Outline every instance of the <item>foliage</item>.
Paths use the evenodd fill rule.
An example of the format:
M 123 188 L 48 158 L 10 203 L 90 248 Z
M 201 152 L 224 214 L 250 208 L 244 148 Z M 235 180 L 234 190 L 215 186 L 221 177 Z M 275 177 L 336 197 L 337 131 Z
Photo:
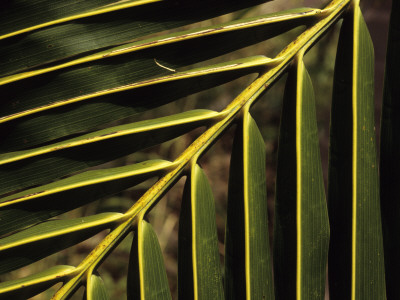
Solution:
M 386 299 L 385 264 L 388 279 L 395 273 L 397 262 L 395 243 L 398 221 L 391 210 L 392 197 L 398 193 L 386 186 L 385 174 L 381 176 L 385 246 L 384 263 L 377 160 L 375 148 L 373 88 L 373 46 L 357 0 L 333 0 L 322 9 L 302 8 L 249 18 L 242 16 L 247 9 L 265 1 L 163 1 L 157 0 L 101 1 L 21 0 L 2 2 L 0 34 L 0 88 L 2 96 L 0 162 L 0 272 L 6 274 L 50 256 L 105 231 L 104 237 L 78 264 L 46 266 L 41 272 L 0 282 L 0 299 L 29 298 L 62 282 L 52 299 L 68 299 L 83 285 L 86 299 L 109 299 L 108 292 L 98 269 L 130 233 L 134 233 L 130 254 L 127 281 L 127 299 L 171 299 L 162 252 L 157 236 L 146 216 L 167 192 L 182 178 L 186 178 L 179 223 L 178 296 L 183 299 L 323 299 L 325 295 L 326 267 L 329 261 L 329 292 L 332 299 Z M 342 23 L 336 59 L 331 114 L 328 206 L 326 201 L 319 148 L 313 84 L 303 59 L 309 49 L 342 18 Z M 273 255 L 270 249 L 266 195 L 265 144 L 250 108 L 282 75 L 288 73 L 281 118 L 276 186 Z M 225 240 L 225 263 L 221 272 L 214 199 L 210 183 L 199 161 L 209 148 L 234 124 L 235 130 L 230 170 Z M 252 74 L 259 75 L 221 111 L 203 107 L 166 116 L 162 105 Z M 71 212 L 98 200 L 155 179 L 154 183 L 125 210 L 88 213 L 75 217 Z M 231 60 L 226 54 L 280 35 L 294 28 L 301 28 L 302 32 L 273 58 L 260 55 Z M 194 138 L 186 149 L 171 160 L 162 159 L 140 160 L 140 152 L 188 134 Z M 388 67 L 385 97 L 383 131 L 390 133 L 396 116 L 396 69 Z M 234 20 L 205 26 L 191 24 L 236 11 Z M 388 59 L 395 62 L 397 21 L 392 21 L 393 48 L 388 50 Z M 395 134 L 383 140 L 381 152 L 396 146 L 398 139 Z M 134 160 L 118 167 L 107 163 L 133 154 Z M 398 295 L 396 284 L 388 280 L 387 295 Z M 385 153 L 381 158 L 381 166 L 398 160 Z M 159 109 L 163 115 L 146 119 L 146 113 Z M 397 4 L 392 14 L 399 14 Z

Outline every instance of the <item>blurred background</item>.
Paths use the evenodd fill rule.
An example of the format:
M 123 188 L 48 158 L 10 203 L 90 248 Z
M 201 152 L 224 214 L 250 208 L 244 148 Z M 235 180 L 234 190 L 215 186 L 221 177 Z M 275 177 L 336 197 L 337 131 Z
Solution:
M 335 56 L 340 22 L 318 42 L 306 55 L 305 62 L 313 82 L 316 98 L 321 155 L 326 185 L 328 160 L 330 106 Z M 284 74 L 263 96 L 252 109 L 252 114 L 260 129 L 265 141 L 267 155 L 266 159 L 267 187 L 271 243 L 273 239 L 272 228 L 274 216 L 274 195 L 279 128 L 281 107 L 286 76 Z M 163 253 L 173 299 L 177 298 L 177 243 L 180 206 L 185 178 L 182 178 L 153 209 L 148 217 L 158 236 Z M 217 224 L 222 268 L 224 253 L 224 239 L 227 197 L 227 187 L 231 149 L 235 127 L 228 130 L 224 135 L 202 158 L 200 162 L 210 181 L 216 202 Z M 375 49 L 375 93 L 377 146 L 379 141 L 379 123 L 385 61 L 387 31 L 390 13 L 391 1 L 373 0 L 361 0 L 362 10 L 373 40 Z M 143 114 L 139 119 L 147 119 L 197 108 L 206 108 L 220 111 L 245 88 L 256 76 L 248 76 L 235 81 L 202 93 L 196 94 Z M 132 236 L 128 236 L 114 251 L 98 270 L 104 280 L 109 292 L 111 299 L 126 299 L 126 279 Z M 10 275 L 2 276 L 2 280 L 15 276 L 22 277 L 42 270 L 43 265 L 68 264 L 77 265 L 105 235 L 105 231 L 94 237 L 74 247 L 17 271 Z M 112 162 L 101 167 L 108 167 L 134 163 L 140 161 L 158 158 L 174 160 L 202 131 L 196 130 L 180 138 Z M 155 182 L 150 180 L 134 188 L 109 198 L 100 200 L 85 207 L 68 213 L 69 218 L 109 211 L 125 211 Z M 307 0 L 276 0 L 258 7 L 242 11 L 188 27 L 203 26 L 229 21 L 233 19 L 266 14 L 296 7 L 314 7 L 321 8 L 329 1 Z M 257 55 L 274 56 L 296 37 L 302 28 L 298 28 L 278 37 L 224 56 L 228 60 Z M 33 299 L 49 299 L 59 286 L 55 286 L 52 290 L 43 293 Z M 72 299 L 82 299 L 83 288 Z M 222 60 L 218 59 L 205 63 L 209 64 Z

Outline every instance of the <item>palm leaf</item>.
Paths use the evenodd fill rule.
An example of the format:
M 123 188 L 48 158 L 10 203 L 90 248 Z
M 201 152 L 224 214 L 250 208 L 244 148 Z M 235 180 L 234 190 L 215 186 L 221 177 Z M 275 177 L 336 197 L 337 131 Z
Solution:
M 87 287 L 86 299 L 89 300 L 96 300 L 94 299 L 105 300 L 110 299 L 103 281 L 100 276 L 96 274 L 92 274 L 89 278 L 88 280 Z
M 295 67 L 289 73 L 285 89 L 278 156 L 275 225 L 275 242 L 274 246 L 275 260 L 275 278 L 277 298 L 282 299 L 294 298 L 299 299 L 323 299 L 325 294 L 324 290 L 329 236 L 329 227 L 318 141 L 314 94 L 311 81 L 303 62 L 303 52 L 298 55 Z M 297 272 L 285 272 L 289 269 Z
M 130 260 L 129 264 L 128 283 L 128 299 L 171 299 L 161 251 L 157 237 L 150 224 L 143 220 L 143 216 L 138 217 L 137 233 L 133 240 Z
M 225 243 L 225 289 L 228 299 L 253 298 L 274 298 L 274 294 L 268 228 L 268 215 L 266 197 L 265 152 L 264 141 L 260 132 L 247 107 L 244 111 L 244 115 L 237 128 L 232 152 L 229 186 L 227 217 L 227 223 Z
M 101 1 L 35 1 L 4 2 L 0 17 L 1 71 L 0 90 L 3 97 L 0 121 L 0 220 L 0 270 L 7 273 L 75 245 L 101 232 L 108 233 L 77 266 L 54 266 L 30 276 L 0 283 L 0 297 L 31 297 L 62 281 L 52 299 L 68 299 L 83 285 L 86 299 L 109 299 L 107 288 L 97 270 L 129 233 L 134 232 L 129 264 L 127 294 L 129 299 L 171 299 L 163 257 L 156 233 L 145 217 L 182 176 L 187 176 L 180 218 L 178 270 L 180 298 L 211 299 L 273 298 L 322 299 L 324 294 L 329 228 L 319 153 L 314 98 L 312 84 L 303 62 L 303 56 L 340 18 L 344 17 L 343 31 L 352 40 L 343 43 L 354 50 L 350 65 L 356 66 L 373 57 L 357 3 L 350 5 L 351 0 L 334 0 L 322 9 L 302 8 L 254 17 L 192 25 L 197 22 L 251 7 L 265 1 Z M 369 143 L 373 122 L 370 105 L 362 103 L 357 93 L 370 93 L 360 84 L 369 79 L 370 65 L 366 64 L 360 72 L 344 69 L 338 61 L 336 73 L 344 72 L 350 79 L 350 99 L 355 107 L 332 108 L 332 141 L 343 139 L 343 145 L 357 154 L 363 149 L 369 149 L 349 162 L 355 166 L 351 183 L 342 183 L 346 187 L 356 187 L 352 200 L 353 209 L 360 199 L 369 198 L 367 210 L 354 210 L 345 232 L 354 241 L 350 248 L 357 257 L 350 266 L 352 297 L 364 297 L 368 291 L 362 291 L 363 285 L 371 279 L 378 298 L 384 294 L 381 258 L 368 265 L 366 260 L 370 253 L 383 251 L 378 236 L 365 247 L 359 247 L 365 228 L 380 230 L 376 169 L 364 172 L 369 164 L 375 164 L 373 142 Z M 256 102 L 280 76 L 289 71 L 285 95 L 280 137 L 273 263 L 269 244 L 264 141 L 250 110 Z M 233 124 L 237 124 L 230 171 L 224 278 L 221 271 L 214 199 L 210 184 L 201 166 L 201 157 Z M 223 109 L 194 109 L 168 115 L 162 111 L 163 105 L 252 74 L 259 75 Z M 156 182 L 125 211 L 97 213 L 76 217 L 66 213 L 154 178 Z M 299 26 L 303 32 L 273 58 L 254 54 L 248 57 L 232 58 L 229 53 L 280 35 Z M 140 152 L 194 131 L 191 143 L 182 153 L 171 158 L 140 160 Z M 335 110 L 346 113 L 347 121 L 369 119 L 352 127 L 358 139 L 335 135 Z M 332 237 L 342 226 L 331 220 Z M 126 158 L 129 162 L 119 167 L 110 161 Z M 365 186 L 372 186 L 372 195 L 364 192 Z M 330 186 L 342 184 L 331 177 Z M 335 215 L 335 206 L 330 206 L 330 217 Z M 368 218 L 372 221 L 369 228 L 363 222 Z M 347 24 L 355 19 L 350 31 Z
M 381 299 L 386 298 L 385 285 L 382 233 L 379 197 L 378 169 L 375 148 L 373 85 L 374 80 L 373 63 L 373 46 L 365 23 L 358 6 L 355 6 L 344 21 L 341 31 L 337 55 L 332 107 L 329 194 L 330 215 L 332 234 L 330 247 L 329 270 L 329 279 L 331 288 L 331 298 L 336 299 L 350 298 Z
M 60 281 L 69 276 L 74 274 L 75 268 L 71 266 L 63 266 L 59 265 L 50 268 L 44 271 L 19 279 L 12 280 L 5 282 L 0 285 L 2 291 L 1 295 L 1 299 L 6 299 L 10 297 L 14 297 L 22 299 L 26 298 L 27 299 L 51 287 L 55 283 Z
M 223 299 L 224 297 L 222 282 L 222 277 L 220 272 L 217 231 L 215 221 L 215 214 L 214 201 L 211 188 L 205 175 L 203 170 L 197 165 L 192 165 L 190 174 L 185 187 L 181 212 L 179 236 L 179 256 L 178 258 L 179 270 L 178 280 L 179 284 L 179 297 L 184 299 L 188 298 L 193 299 Z

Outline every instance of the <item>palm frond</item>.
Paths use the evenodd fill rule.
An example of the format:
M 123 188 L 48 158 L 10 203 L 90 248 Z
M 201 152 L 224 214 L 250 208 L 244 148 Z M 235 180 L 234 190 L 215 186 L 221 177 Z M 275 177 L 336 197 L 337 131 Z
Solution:
M 0 273 L 7 273 L 33 263 L 103 232 L 103 238 L 79 264 L 72 266 L 51 266 L 35 274 L 0 283 L 0 299 L 32 297 L 58 283 L 63 283 L 51 299 L 68 299 L 83 285 L 86 299 L 110 299 L 107 288 L 98 271 L 102 263 L 130 233 L 134 233 L 128 269 L 127 299 L 172 299 L 161 248 L 147 215 L 166 193 L 182 178 L 186 176 L 179 226 L 178 297 L 186 299 L 323 299 L 325 294 L 326 268 L 329 247 L 329 277 L 331 298 L 384 299 L 385 291 L 378 177 L 373 126 L 373 47 L 357 1 L 333 0 L 325 8 L 301 8 L 248 18 L 217 18 L 205 25 L 198 22 L 252 7 L 266 1 L 173 1 L 147 0 L 125 1 L 21 1 L 1 3 L 4 8 L 0 13 L 0 90 L 2 97 L 0 121 L 0 221 Z M 333 93 L 328 208 L 326 204 L 318 139 L 313 85 L 304 63 L 304 56 L 339 19 L 344 19 L 338 49 Z M 281 121 L 274 230 L 274 258 L 270 249 L 266 195 L 265 142 L 250 109 L 284 73 L 288 73 Z M 236 129 L 231 160 L 225 240 L 225 272 L 221 270 L 214 198 L 210 182 L 201 165 L 201 157 L 234 124 Z M 169 115 L 165 112 L 148 118 L 146 113 L 162 110 L 165 104 L 252 74 L 258 75 L 241 93 L 221 109 L 194 106 Z M 124 211 L 110 211 L 71 218 L 67 213 L 102 198 L 127 190 L 150 179 L 156 182 Z M 303 31 L 273 58 L 253 53 L 249 57 L 231 58 L 230 53 L 280 35 L 299 27 Z M 172 158 L 140 160 L 140 152 L 193 132 L 197 134 L 183 152 Z M 137 158 L 120 167 L 109 163 L 133 154 Z

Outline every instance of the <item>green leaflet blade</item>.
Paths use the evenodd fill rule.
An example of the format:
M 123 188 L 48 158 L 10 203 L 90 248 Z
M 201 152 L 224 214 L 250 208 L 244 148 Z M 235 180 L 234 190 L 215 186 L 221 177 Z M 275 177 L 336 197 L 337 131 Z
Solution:
M 330 149 L 329 194 L 329 211 L 332 235 L 329 256 L 329 271 L 330 293 L 331 299 L 386 299 L 381 218 L 380 212 L 378 172 L 375 146 L 373 85 L 374 79 L 374 59 L 373 46 L 359 7 L 357 2 L 354 7 L 344 20 L 340 34 L 335 71 L 334 87 L 332 105 Z
M 61 7 L 59 3 L 54 4 L 32 2 L 35 13 L 39 10 L 41 14 L 46 14 L 46 10 L 51 9 L 55 18 L 53 23 L 61 22 L 52 26 L 41 28 L 0 41 L 0 56 L 2 60 L 0 64 L 1 76 L 14 73 L 44 64 L 86 53 L 137 39 L 146 35 L 201 21 L 263 2 L 258 0 L 245 2 L 236 0 L 232 1 L 220 1 L 216 3 L 210 0 L 200 1 L 179 1 L 180 3 L 172 1 L 140 1 L 138 6 L 127 5 L 126 1 L 120 5 L 120 9 L 116 9 L 117 6 L 107 8 L 105 13 L 80 16 L 80 12 L 74 9 L 76 14 L 75 19 L 67 22 L 62 22 L 62 17 L 66 14 L 64 10 L 68 3 Z M 4 22 L 10 21 L 15 24 L 12 14 L 13 10 L 18 10 L 18 3 L 11 3 L 9 9 L 3 9 L 5 17 Z M 23 14 L 23 21 L 19 22 L 17 26 L 23 24 L 29 28 L 19 28 L 23 30 L 30 30 L 27 16 Z M 0 27 L 5 34 L 11 33 L 3 30 L 14 30 L 7 24 Z M 26 3 L 21 11 L 26 11 Z M 213 10 L 209 9 L 212 4 Z M 84 13 L 86 8 L 82 8 Z M 3 15 L 0 19 L 3 21 Z
M 338 299 L 349 298 L 351 287 L 351 252 L 352 186 L 352 131 L 348 128 L 352 128 L 352 103 L 351 99 L 352 95 L 352 53 L 347 46 L 352 44 L 352 37 L 353 29 L 352 18 L 346 17 L 343 22 L 339 39 L 335 67 L 331 114 L 329 161 L 328 205 L 331 230 L 331 237 L 329 253 L 329 265 L 328 269 L 329 275 L 329 291 L 331 299 Z
M 59 265 L 50 268 L 44 271 L 19 279 L 4 282 L 0 283 L 0 299 L 10 299 L 14 297 L 17 299 L 27 299 L 49 288 L 55 284 L 62 281 L 65 277 L 70 275 L 75 271 L 75 267 L 63 265 Z
M 86 299 L 89 300 L 106 300 L 110 299 L 105 285 L 101 277 L 97 274 L 91 274 L 88 280 L 86 288 Z
M 329 226 L 322 172 L 316 117 L 314 94 L 311 80 L 304 66 L 301 54 L 297 59 L 297 66 L 290 71 L 286 84 L 281 123 L 279 143 L 276 194 L 275 220 L 274 269 L 277 299 L 324 299 L 325 293 L 326 265 L 327 261 L 329 237 Z
M 83 17 L 89 13 L 94 14 L 104 13 L 110 10 L 111 6 L 115 7 L 119 1 L 113 0 L 80 0 L 72 2 L 67 2 L 63 0 L 35 0 L 29 1 L 17 0 L 15 1 L 1 4 L 0 19 L 0 26 L 1 24 L 0 34 L 3 35 L 14 32 L 17 34 L 21 34 L 21 30 L 27 29 L 30 31 L 43 27 L 50 26 L 56 21 L 60 22 L 65 22 L 71 19 L 78 19 Z M 146 1 L 129 0 L 124 2 L 137 3 L 142 3 Z M 0 36 L 0 38 L 7 38 L 4 36 Z
M 66 136 L 91 129 L 101 124 L 117 120 L 170 102 L 180 98 L 230 81 L 249 74 L 259 72 L 261 68 L 267 67 L 271 60 L 263 56 L 252 57 L 177 73 L 165 69 L 157 65 L 153 58 L 149 60 L 152 67 L 162 71 L 157 78 L 145 78 L 134 83 L 128 74 L 132 72 L 128 62 L 123 62 L 123 68 L 114 67 L 121 74 L 113 77 L 113 71 L 109 71 L 107 77 L 105 69 L 94 72 L 95 78 L 79 73 L 72 75 L 70 83 L 67 79 L 58 83 L 55 77 L 44 85 L 55 85 L 41 90 L 39 84 L 31 89 L 31 95 L 27 95 L 25 100 L 12 96 L 15 102 L 7 107 L 17 110 L 8 113 L 6 108 L 1 112 L 11 114 L 7 118 L 18 117 L 0 125 L 3 142 L 0 147 L 2 151 L 12 151 L 29 147 Z M 87 93 L 78 86 L 86 83 L 94 86 L 94 91 L 91 86 Z M 149 71 L 138 66 L 138 69 L 132 68 L 140 73 Z M 51 103 L 40 103 L 44 99 Z M 35 92 L 36 87 L 41 91 Z M 81 91 L 84 95 L 78 95 Z M 61 98 L 65 94 L 66 99 Z M 19 103 L 23 106 L 19 109 Z M 108 79 L 111 75 L 113 80 Z M 47 94 L 49 88 L 51 93 Z M 112 86 L 108 87 L 111 82 Z
M 292 71 L 287 79 L 286 84 L 289 88 L 285 89 L 281 118 L 279 141 L 277 166 L 276 189 L 274 216 L 274 239 L 273 248 L 274 278 L 276 299 L 280 300 L 289 299 L 296 299 L 296 273 L 292 270 L 296 270 L 296 250 L 297 246 L 296 242 L 297 238 L 296 223 L 296 195 L 297 179 L 295 170 L 297 162 L 296 159 L 296 102 L 292 100 L 296 98 L 295 90 L 297 76 L 296 72 Z
M 179 227 L 178 276 L 178 294 L 181 299 L 197 299 L 201 300 L 214 299 L 223 299 L 224 295 L 222 283 L 222 278 L 220 270 L 220 262 L 218 250 L 218 242 L 214 201 L 211 189 L 204 171 L 197 164 L 192 166 L 190 175 L 186 182 L 182 203 Z
M 244 119 L 236 130 L 232 153 L 229 186 L 227 220 L 225 244 L 225 291 L 227 299 L 274 299 L 274 289 L 272 275 L 272 265 L 270 256 L 269 235 L 266 189 L 265 158 L 265 144 L 257 125 L 248 112 L 245 112 Z
M 128 299 L 138 299 L 147 300 L 172 299 L 170 292 L 163 258 L 160 246 L 156 235 L 151 225 L 139 217 L 137 229 L 137 233 L 134 238 L 132 244 L 127 283 Z
M 326 269 L 329 240 L 329 229 L 328 214 L 323 179 L 317 128 L 314 94 L 311 80 L 305 68 L 303 63 L 299 61 L 297 73 L 298 83 L 297 88 L 296 123 L 296 147 L 297 169 L 297 232 L 298 236 L 297 255 L 297 283 L 301 290 L 296 292 L 303 299 L 325 299 L 325 289 Z
M 84 205 L 105 196 L 108 196 L 134 186 L 150 178 L 161 175 L 164 171 L 174 165 L 170 161 L 154 160 L 121 167 L 99 170 L 88 171 L 74 176 L 28 190 L 0 199 L 0 216 L 2 224 L 0 228 L 0 235 L 3 235 L 50 218 Z
M 373 95 L 374 87 L 374 58 L 373 45 L 366 25 L 359 7 L 355 7 L 354 16 L 354 31 L 353 66 L 358 66 L 353 73 L 353 180 L 352 243 L 352 299 L 382 299 L 386 298 L 384 268 L 382 233 L 379 197 L 379 188 L 374 123 L 374 99 Z
M 208 110 L 194 110 L 170 116 L 143 121 L 119 126 L 112 127 L 53 144 L 32 149 L 8 153 L 0 154 L 0 194 L 15 190 L 20 189 L 47 182 L 86 168 L 98 165 L 175 138 L 200 126 L 205 126 L 213 119 L 218 118 L 219 114 Z
M 400 241 L 398 238 L 400 231 L 400 203 L 399 199 L 400 165 L 400 121 L 399 117 L 400 113 L 400 75 L 399 71 L 400 65 L 400 59 L 398 53 L 400 53 L 400 45 L 398 42 L 398 38 L 400 30 L 400 1 L 393 1 L 388 40 L 385 81 L 382 107 L 381 130 L 380 155 L 380 189 L 384 243 L 387 299 L 400 299 L 400 278 L 398 270 L 400 269 Z
M 11 235 L 4 238 L 0 239 L 0 273 L 8 272 L 29 264 L 83 241 L 103 230 L 111 228 L 113 224 L 121 219 L 122 214 L 116 213 L 104 213 L 97 215 L 75 219 L 59 220 L 53 220 L 41 223 L 37 225 Z

